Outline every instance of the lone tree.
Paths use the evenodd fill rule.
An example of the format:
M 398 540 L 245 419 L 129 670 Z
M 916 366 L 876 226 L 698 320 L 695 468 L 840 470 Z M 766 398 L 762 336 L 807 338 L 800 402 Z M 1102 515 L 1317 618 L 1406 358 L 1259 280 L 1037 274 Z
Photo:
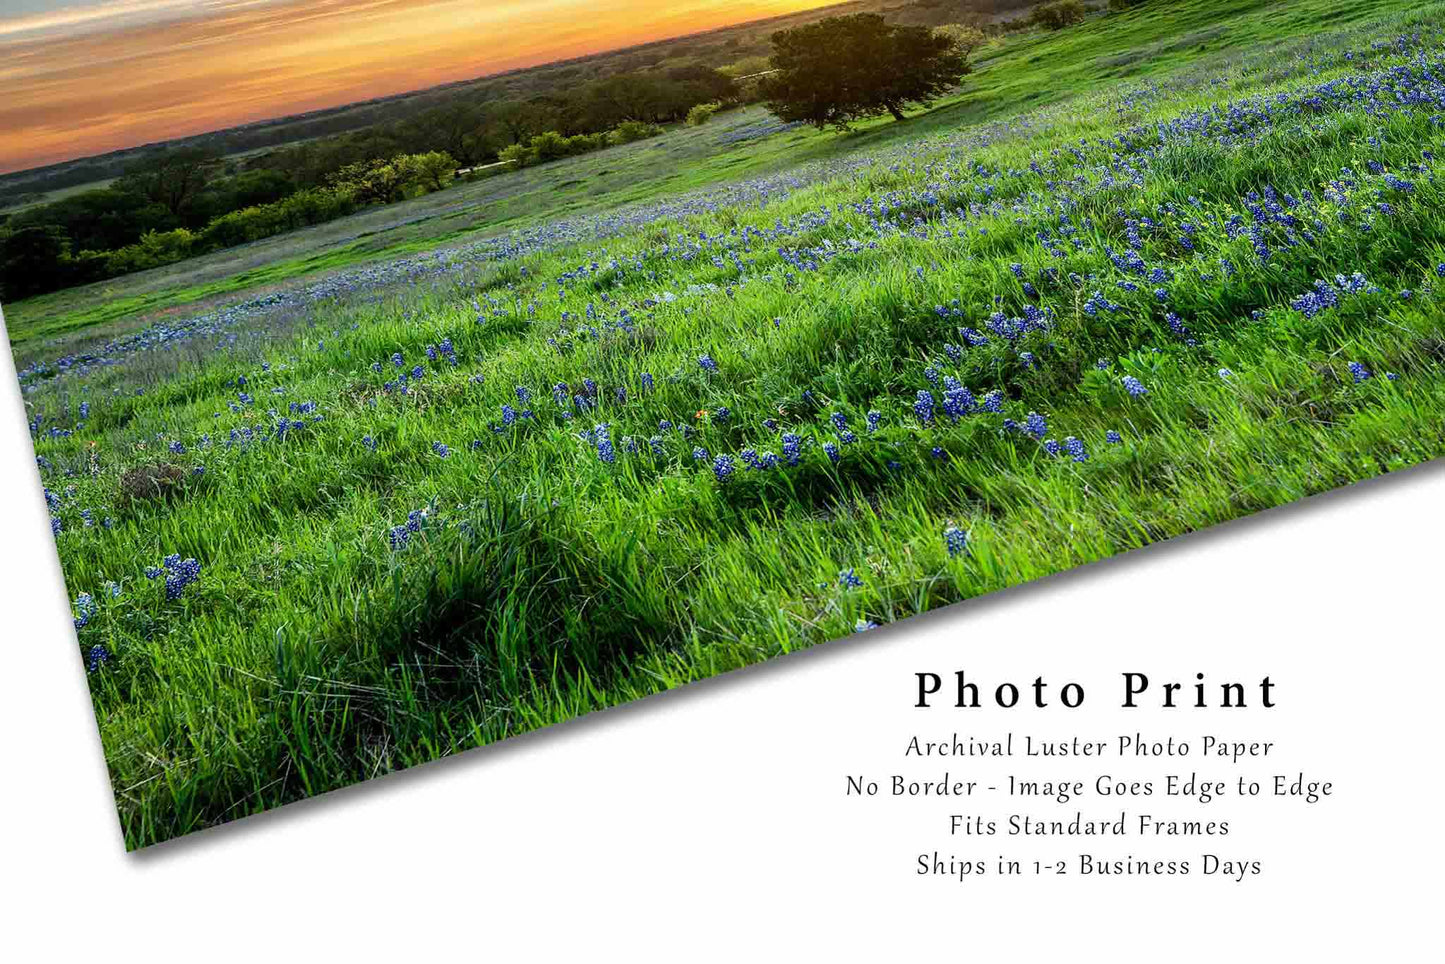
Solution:
M 970 69 L 965 51 L 950 37 L 922 26 L 892 25 L 876 14 L 860 14 L 830 18 L 773 34 L 772 73 L 761 85 L 768 109 L 785 121 L 804 121 L 821 129 L 829 125 L 845 130 L 854 120 L 888 113 L 898 120 L 904 120 L 903 108 L 911 103 L 925 106 L 957 84 Z

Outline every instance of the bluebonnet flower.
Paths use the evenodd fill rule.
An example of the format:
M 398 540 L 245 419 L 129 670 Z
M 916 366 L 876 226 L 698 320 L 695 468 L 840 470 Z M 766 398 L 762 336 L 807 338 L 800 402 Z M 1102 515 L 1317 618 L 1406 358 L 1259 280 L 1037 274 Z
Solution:
M 97 607 L 91 594 L 82 592 L 75 599 L 74 629 L 78 631 L 85 627 L 97 611 Z
M 698 365 L 708 374 L 715 374 L 719 371 L 715 361 L 707 354 L 705 353 L 697 357 Z
M 1075 462 L 1084 462 L 1088 460 L 1088 456 L 1083 441 L 1073 436 L 1067 436 L 1064 441 L 1064 448 Z
M 694 447 L 692 455 L 694 461 L 706 462 L 711 460 L 711 455 L 707 449 L 699 446 L 700 447 Z
M 1025 432 L 1037 439 L 1042 439 L 1047 432 L 1047 421 L 1043 416 L 1031 410 L 1028 414 L 1024 427 Z
M 871 410 L 866 414 L 867 426 L 867 431 L 871 433 L 875 432 L 879 426 L 882 416 L 881 412 L 875 410 Z
M 720 406 L 713 412 L 713 420 L 719 424 L 725 424 L 729 419 L 731 414 L 730 409 L 726 406 Z
M 419 532 L 423 527 L 426 517 L 426 510 L 413 510 L 408 513 L 406 527 L 409 532 Z
M 840 452 L 837 445 L 831 442 L 824 442 L 822 448 L 832 463 L 837 463 L 840 458 Z
M 652 374 L 644 372 L 640 377 L 641 389 L 644 393 L 652 391 L 654 386 L 654 379 Z
M 757 470 L 760 467 L 756 450 L 752 448 L 746 448 L 740 451 L 739 456 L 740 460 L 751 469 Z
M 855 624 L 853 631 L 855 634 L 864 632 L 878 628 L 879 624 L 870 620 L 860 618 Z
M 932 394 L 925 390 L 919 390 L 916 395 L 916 400 L 914 404 L 914 411 L 919 420 L 926 425 L 932 422 L 934 415 L 934 400 Z
M 945 412 L 953 422 L 957 422 L 961 417 L 970 413 L 975 405 L 974 397 L 968 389 L 961 386 L 951 388 L 943 394 L 943 407 Z
M 399 525 L 391 528 L 388 533 L 389 545 L 393 552 L 401 551 L 407 547 L 411 533 L 405 525 Z
M 1351 361 L 1348 366 L 1350 372 L 1353 377 L 1355 383 L 1361 383 L 1372 377 L 1372 373 L 1362 364 L 1356 361 Z
M 531 401 L 531 394 L 529 389 L 523 386 L 516 386 L 514 391 L 519 404 L 525 407 Z
M 946 461 L 948 458 L 948 454 L 942 447 L 933 447 L 930 452 L 931 457 L 936 461 Z
M 610 438 L 610 427 L 608 423 L 596 424 L 593 434 L 599 459 L 602 463 L 610 464 L 614 463 L 616 458 L 614 446 Z
M 862 579 L 856 575 L 854 568 L 848 568 L 839 572 L 838 577 L 838 583 L 841 588 L 850 589 L 860 588 L 864 585 Z
M 1106 441 L 1112 444 L 1118 444 L 1122 442 L 1122 438 L 1119 432 L 1115 430 L 1108 430 L 1105 434 Z
M 447 458 L 450 453 L 449 447 L 440 441 L 434 441 L 431 447 L 433 452 L 441 458 Z
M 779 462 L 778 456 L 774 453 L 769 451 L 762 454 L 758 459 L 757 468 L 764 470 L 776 468 Z
M 728 481 L 735 471 L 735 465 L 732 457 L 725 454 L 720 454 L 715 457 L 713 464 L 713 468 L 714 474 L 718 482 L 724 482 Z
M 52 536 L 58 536 L 63 530 L 62 520 L 57 516 L 51 516 Z
M 1058 442 L 1054 439 L 1048 439 L 1043 442 L 1043 447 L 1049 456 L 1057 456 L 1061 454 L 1062 448 Z
M 400 352 L 396 352 L 391 357 L 392 364 L 397 368 L 402 368 L 404 365 L 404 360 L 403 356 Z
M 96 644 L 90 648 L 87 660 L 87 672 L 94 673 L 110 662 L 111 658 L 110 654 L 104 645 Z
M 371 435 L 364 435 L 361 441 L 361 444 L 370 451 L 374 452 L 377 448 L 377 442 Z
M 198 580 L 201 569 L 200 565 L 193 557 L 182 560 L 178 553 L 164 557 L 161 568 L 149 566 L 145 571 L 146 578 L 153 579 L 165 575 L 165 595 L 167 600 L 175 600 L 181 596 L 186 587 Z
M 924 373 L 925 378 L 936 387 L 939 385 L 940 375 L 936 368 L 930 366 L 925 368 Z
M 955 557 L 966 551 L 968 538 L 964 531 L 955 526 L 951 525 L 944 530 L 943 535 L 946 549 L 950 557 Z
M 1136 377 L 1129 375 L 1125 375 L 1121 380 L 1123 386 L 1130 396 L 1138 397 L 1147 394 L 1148 390 Z
M 782 445 L 783 455 L 788 465 L 795 466 L 799 464 L 801 451 L 801 437 L 794 433 L 787 433 L 782 436 Z
M 840 431 L 848 429 L 848 421 L 846 416 L 840 412 L 833 412 L 830 417 L 833 425 Z
M 1395 372 L 1386 372 L 1385 376 L 1387 380 L 1394 382 L 1393 381 L 1397 380 L 1398 376 Z
M 1233 372 L 1227 367 L 1221 367 L 1217 373 L 1219 378 L 1227 380 L 1233 376 Z
M 654 436 L 649 439 L 649 445 L 654 455 L 662 457 L 665 453 L 663 439 L 659 436 Z

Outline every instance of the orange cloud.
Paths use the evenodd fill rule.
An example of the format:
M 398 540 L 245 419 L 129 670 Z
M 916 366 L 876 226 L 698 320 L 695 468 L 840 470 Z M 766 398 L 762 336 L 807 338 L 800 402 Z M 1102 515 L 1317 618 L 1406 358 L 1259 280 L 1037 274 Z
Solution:
M 212 0 L 183 7 L 175 0 L 121 0 L 110 19 L 90 15 L 66 20 L 61 14 L 0 22 L 0 173 L 429 86 L 824 5 L 836 0 L 302 0 Z

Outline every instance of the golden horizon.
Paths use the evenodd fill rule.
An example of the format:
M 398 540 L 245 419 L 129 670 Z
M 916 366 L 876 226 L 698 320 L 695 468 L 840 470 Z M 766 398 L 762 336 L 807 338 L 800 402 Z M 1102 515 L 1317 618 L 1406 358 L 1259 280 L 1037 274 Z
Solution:
M 213 0 L 176 16 L 176 2 L 122 0 L 111 24 L 99 15 L 0 20 L 0 77 L 7 94 L 0 106 L 0 174 L 13 172 L 460 81 L 836 4 L 839 0 L 325 0 Z M 158 8 L 171 16 L 147 21 L 142 14 Z

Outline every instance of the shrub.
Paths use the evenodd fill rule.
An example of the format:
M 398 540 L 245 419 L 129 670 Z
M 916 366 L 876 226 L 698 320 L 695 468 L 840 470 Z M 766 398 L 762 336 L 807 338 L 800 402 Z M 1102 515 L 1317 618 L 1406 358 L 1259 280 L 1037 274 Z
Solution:
M 112 252 L 107 259 L 106 268 L 112 274 L 123 274 L 176 263 L 191 256 L 199 237 L 183 227 L 169 232 L 151 231 L 142 236 L 140 241 Z
M 421 187 L 428 192 L 443 190 L 456 177 L 457 162 L 449 153 L 434 151 L 414 156 L 417 180 Z
M 696 104 L 686 114 L 686 125 L 694 127 L 701 126 L 709 121 L 719 109 L 720 105 L 716 103 Z
M 499 151 L 498 156 L 499 161 L 510 163 L 513 167 L 523 167 L 533 163 L 534 159 L 531 155 L 527 144 L 511 144 Z
M 272 204 L 258 205 L 232 212 L 212 220 L 200 234 L 201 248 L 205 250 L 235 246 L 341 217 L 353 212 L 358 206 L 354 189 L 347 184 L 333 187 L 305 189 Z
M 982 46 L 987 42 L 987 37 L 978 27 L 955 23 L 942 25 L 934 29 L 934 33 L 948 38 L 953 42 L 955 50 L 966 56 Z
M 569 156 L 568 139 L 556 131 L 549 131 L 532 137 L 529 146 L 530 152 L 537 162 L 544 162 Z
M 630 120 L 623 122 L 611 132 L 609 140 L 614 144 L 626 144 L 661 134 L 663 130 L 660 126 L 639 121 Z
M 1032 23 L 1049 30 L 1058 30 L 1081 22 L 1085 19 L 1087 11 L 1081 0 L 1055 0 L 1055 2 L 1045 3 L 1034 8 L 1030 19 Z
M 608 134 L 604 133 L 575 135 L 566 139 L 565 146 L 567 156 L 573 156 L 605 148 L 608 144 Z

